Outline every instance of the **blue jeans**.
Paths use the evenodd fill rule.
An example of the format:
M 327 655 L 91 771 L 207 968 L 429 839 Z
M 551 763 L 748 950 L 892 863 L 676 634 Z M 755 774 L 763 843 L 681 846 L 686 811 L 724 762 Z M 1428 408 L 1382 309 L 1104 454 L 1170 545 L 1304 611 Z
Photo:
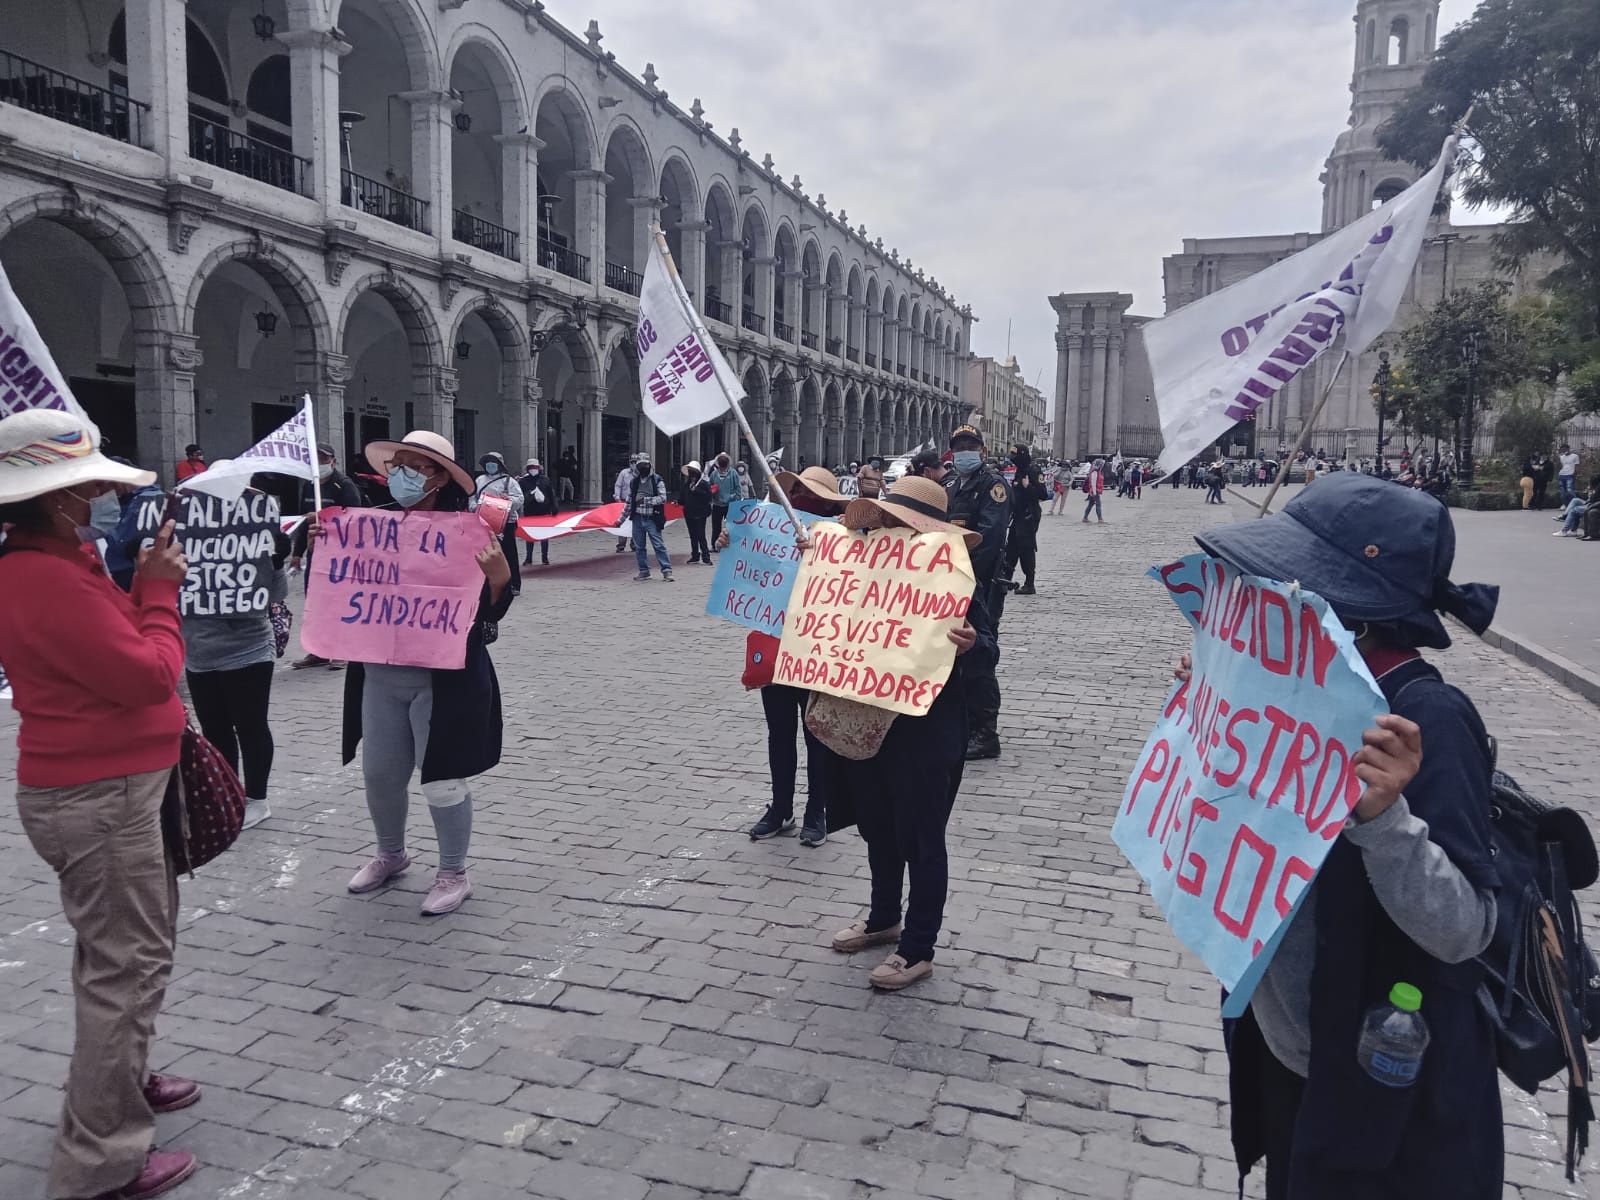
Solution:
M 1559 495 L 1563 504 L 1571 502 L 1575 497 L 1575 475 L 1563 475 L 1558 476 Z
M 643 517 L 635 517 L 632 522 L 632 540 L 640 575 L 648 575 L 650 570 L 646 538 L 648 538 L 648 545 L 654 549 L 657 561 L 663 574 L 670 573 L 672 568 L 662 533 L 656 526 L 653 518 Z
M 1083 520 L 1087 522 L 1092 511 L 1096 516 L 1097 520 L 1103 520 L 1101 493 L 1092 493 L 1087 496 Z
M 1577 529 L 1581 522 L 1587 510 L 1587 503 L 1580 499 L 1574 498 L 1568 502 L 1562 526 L 1562 531 L 1569 532 Z

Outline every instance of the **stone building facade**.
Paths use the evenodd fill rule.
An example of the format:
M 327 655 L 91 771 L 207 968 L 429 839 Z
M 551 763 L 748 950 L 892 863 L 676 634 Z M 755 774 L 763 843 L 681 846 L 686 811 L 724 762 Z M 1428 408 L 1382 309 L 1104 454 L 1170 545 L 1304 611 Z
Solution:
M 1052 451 L 1057 458 L 1080 460 L 1120 452 L 1127 455 L 1154 455 L 1162 443 L 1140 327 L 1151 319 L 1128 313 L 1134 297 L 1124 293 L 1071 293 L 1049 298 L 1057 317 L 1057 361 Z
M 0 260 L 76 392 L 115 449 L 167 474 L 190 440 L 218 456 L 242 449 L 311 393 L 321 436 L 349 459 L 368 441 L 425 426 L 452 437 L 463 461 L 498 448 L 510 459 L 578 453 L 583 501 L 598 502 L 629 451 L 648 448 L 663 465 L 738 447 L 732 420 L 666 439 L 642 418 L 633 330 L 652 223 L 659 222 L 694 299 L 750 396 L 746 409 L 763 445 L 818 463 L 900 451 L 959 421 L 973 316 L 925 271 L 743 146 L 737 128 L 717 133 L 702 106 L 670 99 L 652 64 L 632 75 L 606 51 L 597 25 L 578 36 L 526 0 L 69 0 L 19 7 L 0 36 Z
M 972 358 L 966 367 L 966 396 L 973 409 L 973 419 L 980 422 L 989 448 L 998 452 L 1018 443 L 1037 446 L 1046 427 L 1044 394 L 1025 379 L 1015 356 L 1009 356 L 1003 360 L 985 356 Z

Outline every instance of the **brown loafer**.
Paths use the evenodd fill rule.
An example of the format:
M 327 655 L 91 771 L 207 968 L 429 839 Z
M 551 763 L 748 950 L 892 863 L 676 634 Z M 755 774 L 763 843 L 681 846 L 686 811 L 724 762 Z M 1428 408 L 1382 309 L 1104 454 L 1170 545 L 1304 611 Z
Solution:
M 189 1107 L 201 1099 L 201 1089 L 196 1082 L 178 1077 L 151 1073 L 143 1089 L 144 1097 L 154 1113 L 168 1113 Z
M 932 974 L 934 964 L 929 960 L 922 960 L 909 966 L 904 958 L 897 953 L 891 955 L 881 964 L 872 970 L 869 977 L 872 986 L 880 990 L 895 991 L 900 990 Z
M 135 1180 L 121 1188 L 103 1194 L 94 1200 L 150 1200 L 171 1190 L 189 1178 L 197 1168 L 197 1160 L 191 1152 L 153 1151 L 148 1153 L 144 1168 Z
M 858 919 L 834 935 L 832 941 L 832 946 L 836 951 L 849 954 L 876 945 L 897 943 L 903 928 L 899 922 L 887 929 L 869 933 L 865 919 Z

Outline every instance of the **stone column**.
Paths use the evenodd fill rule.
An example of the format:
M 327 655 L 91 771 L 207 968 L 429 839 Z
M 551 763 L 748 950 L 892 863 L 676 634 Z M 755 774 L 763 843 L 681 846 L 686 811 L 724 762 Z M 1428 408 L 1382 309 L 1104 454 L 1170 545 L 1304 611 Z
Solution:
M 504 435 L 509 469 L 517 473 L 529 457 L 537 457 L 545 467 L 553 469 L 554 464 L 544 464 L 545 451 L 544 440 L 545 421 L 542 385 L 537 376 L 531 372 L 509 389 L 503 400 Z
M 706 233 L 711 226 L 707 220 L 680 222 L 682 261 L 677 264 L 685 286 L 697 312 L 703 312 L 704 298 Z
M 1082 364 L 1084 345 L 1083 323 L 1087 315 L 1087 308 L 1067 311 L 1065 319 L 1068 323 L 1066 333 L 1068 344 L 1067 396 L 1061 417 L 1067 428 L 1067 455 L 1075 460 L 1082 458 L 1087 450 L 1087 432 L 1082 417 Z
M 311 160 L 311 174 L 308 183 L 309 193 L 323 204 L 325 211 L 334 212 L 342 203 L 342 142 L 338 116 L 340 59 L 351 52 L 352 46 L 326 29 L 292 30 L 278 35 L 277 41 L 289 49 L 293 124 L 292 137 L 295 153 Z
M 777 258 L 771 256 L 751 258 L 754 287 L 754 312 L 763 319 L 766 334 L 776 337 L 776 332 L 773 326 L 774 316 L 774 296 Z
M 1068 396 L 1069 339 L 1064 329 L 1064 315 L 1058 323 L 1055 339 L 1057 354 L 1055 385 L 1055 402 L 1052 414 L 1052 452 L 1058 460 L 1065 460 L 1068 454 L 1067 423 L 1065 419 Z
M 881 366 L 886 372 L 893 373 L 894 365 L 898 360 L 899 320 L 893 317 L 885 317 L 882 322 L 883 333 L 880 349 L 882 355 Z
M 1107 350 L 1107 378 L 1106 415 L 1107 435 L 1110 442 L 1109 449 L 1121 450 L 1121 435 L 1123 408 L 1123 368 L 1124 338 L 1120 324 L 1113 329 L 1109 336 Z
M 597 170 L 580 170 L 570 173 L 574 183 L 575 208 L 574 213 L 574 249 L 588 257 L 590 261 L 590 281 L 597 292 L 603 284 L 606 258 L 605 233 L 606 187 L 612 178 L 604 172 Z
M 431 227 L 429 231 L 443 249 L 452 235 L 453 225 L 452 147 L 453 117 L 462 102 L 446 92 L 421 90 L 400 92 L 398 98 L 406 101 L 410 107 L 412 161 L 411 165 L 412 193 L 430 204 Z
M 718 289 L 720 302 L 731 309 L 726 322 L 735 328 L 739 327 L 742 302 L 743 241 L 739 239 L 722 239 L 715 242 L 719 251 L 719 278 L 715 280 L 707 279 L 708 286 L 714 283 Z
M 819 280 L 807 279 L 803 285 L 802 300 L 803 304 L 801 320 L 799 326 L 802 333 L 802 345 L 804 333 L 809 332 L 818 339 L 816 349 L 820 352 L 824 344 L 826 310 L 824 301 L 825 285 Z
M 799 269 L 778 272 L 776 287 L 780 289 L 784 300 L 784 321 L 793 329 L 796 343 L 799 337 L 801 310 L 805 297 L 805 293 L 801 283 L 804 277 Z M 771 332 L 774 337 L 779 337 L 775 324 Z M 776 307 L 774 307 L 774 321 L 776 321 Z
M 502 219 L 507 228 L 517 235 L 519 260 L 527 267 L 537 264 L 538 215 L 537 196 L 538 153 L 545 144 L 532 134 L 512 133 L 493 135 L 502 150 Z
M 459 375 L 455 368 L 448 367 L 437 367 L 414 372 L 413 417 L 416 429 L 436 432 L 453 442 L 455 401 L 459 388 Z
M 361 448 L 345 446 L 345 392 L 352 373 L 345 355 L 306 349 L 297 351 L 295 357 L 295 374 L 297 387 L 312 396 L 315 425 L 315 441 L 332 444 L 340 465 L 347 463 L 351 455 Z
M 579 497 L 585 507 L 593 507 L 608 501 L 610 497 L 606 493 L 606 481 L 601 479 L 602 447 L 602 417 L 608 401 L 608 390 L 604 387 L 593 387 L 580 392 L 579 401 L 581 413 L 582 447 Z
M 634 218 L 633 259 L 634 268 L 642 275 L 648 259 L 653 238 L 652 228 L 659 219 L 662 206 L 660 198 L 656 196 L 630 197 L 628 203 L 633 212 Z
M 184 458 L 183 448 L 196 440 L 195 374 L 204 360 L 196 338 L 159 331 L 135 332 L 135 401 L 140 437 L 138 452 L 142 465 L 159 473 L 163 481 L 170 481 L 177 462 Z
M 189 148 L 189 119 L 185 21 L 187 9 L 183 0 L 131 0 L 126 6 L 126 39 L 130 98 L 150 105 L 145 132 L 147 146 L 163 158 L 166 176 L 175 174 Z
M 1107 355 L 1108 334 L 1105 325 L 1097 318 L 1092 331 L 1091 382 L 1088 417 L 1089 449 L 1091 453 L 1099 454 L 1111 449 L 1105 442 Z

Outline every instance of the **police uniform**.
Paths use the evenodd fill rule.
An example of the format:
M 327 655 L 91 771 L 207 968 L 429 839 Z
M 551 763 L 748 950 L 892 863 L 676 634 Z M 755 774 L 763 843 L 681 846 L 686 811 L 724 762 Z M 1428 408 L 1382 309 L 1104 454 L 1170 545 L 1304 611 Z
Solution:
M 998 630 L 1002 600 L 1001 572 L 1012 509 L 1011 489 L 997 472 L 985 464 L 966 476 L 952 469 L 945 478 L 950 523 L 981 534 L 981 543 L 970 552 L 976 584 L 969 620 L 984 636 L 963 664 L 971 731 L 967 758 L 999 756 L 997 724 L 1001 701 L 996 669 L 998 658 Z M 974 437 L 982 444 L 982 433 L 970 424 L 956 428 L 950 441 L 962 436 Z
M 1042 518 L 1042 502 L 1050 497 L 1041 468 L 1029 457 L 1018 463 L 1012 486 L 1013 506 L 1008 540 L 1005 552 L 1004 575 L 1008 582 L 1013 579 L 1016 566 L 1020 563 L 1024 574 L 1023 594 L 1032 594 L 1034 590 L 1036 563 L 1037 531 Z

